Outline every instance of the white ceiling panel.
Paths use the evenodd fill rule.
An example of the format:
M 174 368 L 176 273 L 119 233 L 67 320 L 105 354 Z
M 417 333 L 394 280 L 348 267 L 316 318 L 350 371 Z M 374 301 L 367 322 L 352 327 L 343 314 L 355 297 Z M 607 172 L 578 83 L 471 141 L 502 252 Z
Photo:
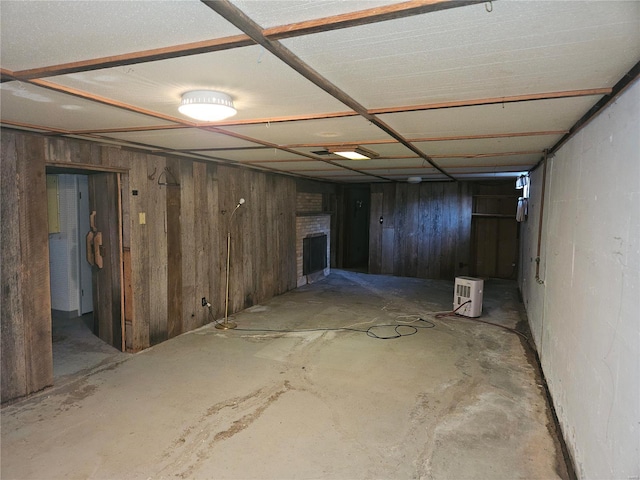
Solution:
M 259 149 L 254 149 L 246 150 L 242 149 L 238 150 L 227 150 L 216 152 L 210 152 L 210 153 L 240 162 L 277 162 L 284 161 L 283 164 L 289 164 L 290 161 L 296 160 L 300 162 L 304 162 L 306 157 L 302 157 L 288 152 L 273 148 L 263 148 Z
M 45 125 L 51 128 L 67 130 L 105 129 L 123 127 L 166 125 L 171 123 L 156 118 L 101 104 L 54 91 L 23 82 L 8 82 L 0 84 L 0 102 L 2 106 L 2 120 L 20 122 L 35 125 Z
M 535 151 L 542 152 L 543 150 L 552 146 L 563 136 L 561 135 L 540 135 L 521 137 L 515 137 L 443 141 L 416 142 L 415 146 L 428 155 L 479 154 L 512 152 Z
M 225 126 L 224 129 L 277 145 L 328 143 L 330 142 L 339 145 L 344 142 L 364 142 L 374 140 L 385 140 L 390 138 L 387 134 L 363 118 L 356 116 L 331 119 L 309 120 L 301 122 L 283 122 L 279 123 L 235 126 Z
M 384 177 L 392 178 L 414 176 L 422 176 L 439 174 L 436 169 L 414 168 L 401 168 L 387 171 L 385 170 L 369 169 L 363 171 Z
M 348 110 L 343 104 L 306 80 L 260 46 L 252 46 L 236 49 L 125 66 L 53 77 L 52 81 L 64 86 L 92 92 L 104 97 L 191 121 L 188 117 L 181 115 L 178 111 L 182 94 L 190 90 L 211 89 L 223 91 L 231 96 L 238 111 L 230 120 L 256 119 L 295 115 L 327 113 Z
M 463 175 L 477 173 L 491 173 L 500 172 L 504 173 L 508 172 L 520 174 L 528 172 L 527 169 L 519 169 L 519 165 L 514 165 L 512 166 L 505 166 L 483 167 L 455 167 L 451 169 L 457 174 L 455 175 Z
M 436 159 L 436 162 L 440 167 L 445 169 L 455 167 L 468 167 L 472 168 L 484 166 L 490 166 L 488 167 L 499 166 L 522 165 L 527 165 L 534 166 L 543 156 L 539 154 L 530 154 L 528 155 L 514 155 L 494 157 L 485 157 L 477 159 L 461 158 L 456 158 Z
M 277 170 L 301 172 L 310 172 L 314 171 L 321 172 L 341 172 L 345 170 L 340 167 L 323 162 L 310 160 L 303 162 L 261 162 L 257 165 L 264 167 Z
M 327 178 L 332 178 L 337 179 L 341 181 L 362 180 L 367 181 L 372 181 L 374 177 L 363 173 L 362 174 L 348 170 L 332 170 L 328 171 L 317 171 L 313 172 L 314 177 L 329 179 Z
M 317 178 L 322 180 L 345 184 L 352 183 L 368 184 L 371 183 L 383 183 L 386 181 L 376 177 L 366 176 L 367 175 L 341 176 L 337 177 L 329 175 L 330 176 L 317 176 Z
M 584 1 L 563 2 L 555 1 L 500 1 L 492 4 L 493 11 L 488 12 L 484 4 L 463 7 L 369 25 L 282 40 L 295 54 L 329 80 L 368 108 L 376 108 L 427 103 L 613 86 L 637 61 L 640 54 L 640 2 Z
M 43 1 L 1 0 L 1 18 L 2 67 L 14 71 L 103 57 L 235 35 L 242 33 L 197 0 L 139 1 L 115 1 L 81 0 Z
M 591 96 L 560 99 L 489 105 L 399 113 L 380 115 L 382 119 L 407 138 L 500 133 L 562 130 L 572 125 L 600 99 Z
M 337 15 L 398 3 L 392 0 L 334 0 L 320 2 L 316 0 L 270 0 L 266 1 L 246 0 L 231 0 L 235 5 L 263 28 L 267 28 Z
M 174 129 L 170 130 L 108 133 L 103 135 L 116 139 L 137 142 L 162 148 L 181 150 L 189 149 L 212 148 L 223 148 L 256 147 L 254 143 L 222 134 L 198 129 Z
M 397 159 L 391 160 L 381 159 L 377 159 L 358 161 L 341 160 L 334 162 L 337 164 L 347 166 L 351 168 L 355 168 L 361 170 L 387 168 L 391 170 L 397 168 L 415 168 L 430 167 L 429 163 L 425 160 L 421 158 L 412 158 L 410 159 Z

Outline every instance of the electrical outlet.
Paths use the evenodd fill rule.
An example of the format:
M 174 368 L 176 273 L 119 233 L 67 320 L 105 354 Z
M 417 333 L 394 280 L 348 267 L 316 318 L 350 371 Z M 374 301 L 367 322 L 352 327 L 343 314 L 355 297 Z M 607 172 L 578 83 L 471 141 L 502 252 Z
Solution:
M 206 297 L 202 297 L 201 303 L 203 307 L 206 307 L 208 303 Z

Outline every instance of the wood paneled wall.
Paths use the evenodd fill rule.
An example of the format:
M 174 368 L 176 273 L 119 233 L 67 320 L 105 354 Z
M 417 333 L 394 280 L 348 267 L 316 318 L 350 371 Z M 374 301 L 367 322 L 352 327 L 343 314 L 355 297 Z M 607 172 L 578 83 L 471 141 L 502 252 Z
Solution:
M 369 272 L 376 274 L 389 274 L 400 276 L 452 280 L 455 276 L 469 274 L 470 237 L 472 201 L 470 186 L 467 182 L 445 183 L 428 182 L 416 185 L 400 183 L 371 185 Z
M 515 218 L 516 214 L 519 192 L 515 188 L 515 181 L 509 180 L 503 182 L 481 183 L 473 184 L 473 216 L 471 234 L 471 265 L 470 272 L 472 276 L 512 279 L 516 279 L 519 247 L 518 230 L 518 224 Z
M 1 398 L 3 402 L 41 389 L 52 384 L 53 377 L 48 237 L 48 223 L 46 203 L 46 183 L 43 142 L 32 142 L 23 136 L 6 135 L 3 131 L 0 156 L 1 178 L 0 205 L 1 211 L 1 264 L 0 268 L 1 286 Z
M 212 163 L 101 146 L 85 142 L 3 130 L 2 141 L 2 395 L 2 401 L 31 393 L 52 383 L 51 339 L 45 166 L 106 169 L 121 171 L 126 342 L 128 350 L 137 351 L 210 322 L 209 311 L 201 306 L 201 298 L 206 297 L 212 305 L 213 316 L 218 319 L 224 317 L 227 231 L 232 235 L 229 312 L 235 312 L 296 287 L 295 225 L 296 213 L 296 182 L 294 178 Z M 231 213 L 241 197 L 247 201 L 228 222 Z M 162 182 L 176 180 L 181 186 L 164 186 L 157 183 L 162 173 Z M 146 223 L 140 224 L 140 213 L 145 213 Z M 163 173 L 167 167 L 172 174 Z

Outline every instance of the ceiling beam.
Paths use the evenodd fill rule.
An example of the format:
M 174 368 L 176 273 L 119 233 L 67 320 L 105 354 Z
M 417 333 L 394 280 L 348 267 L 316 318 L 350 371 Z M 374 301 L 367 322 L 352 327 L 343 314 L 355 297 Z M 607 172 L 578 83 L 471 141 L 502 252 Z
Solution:
M 0 83 L 11 81 L 20 80 L 16 77 L 15 73 L 9 70 L 2 68 L 0 68 Z
M 468 135 L 412 138 L 408 139 L 411 143 L 445 141 L 454 141 L 483 139 L 504 138 L 517 137 L 540 136 L 554 136 L 566 134 L 568 130 L 555 130 L 551 131 L 515 132 Z M 351 142 L 341 142 L 341 146 L 354 146 L 369 145 L 390 144 L 399 143 L 393 139 L 383 139 L 381 140 L 366 140 Z M 324 143 L 315 143 L 282 145 L 283 147 L 294 148 L 319 148 L 335 146 L 335 142 L 328 142 Z
M 383 167 L 368 168 L 367 171 L 372 170 L 410 170 L 419 174 L 424 174 L 437 173 L 434 168 L 429 166 L 421 167 L 410 166 L 408 167 L 401 167 L 390 169 L 386 169 Z M 482 167 L 482 168 L 494 170 L 500 169 L 500 171 L 519 172 L 526 171 L 529 164 L 521 165 L 523 164 L 508 164 L 504 165 L 495 165 Z M 332 173 L 335 170 L 317 169 L 289 169 L 288 172 L 328 172 Z M 472 173 L 488 173 L 484 171 L 477 172 L 478 166 L 451 166 L 450 170 L 473 169 L 477 171 Z M 390 171 L 385 174 L 390 177 L 412 175 L 408 173 L 396 173 Z M 284 171 L 282 170 L 274 169 L 274 171 Z
M 33 80 L 29 80 L 28 83 L 50 90 L 99 103 L 105 105 L 110 106 L 159 119 L 192 127 L 199 126 L 195 123 L 186 121 L 180 118 L 167 115 L 138 107 L 115 100 L 93 94 L 77 89 L 65 86 L 45 80 L 37 79 Z
M 503 138 L 531 136 L 542 136 L 563 135 L 569 132 L 566 130 L 553 130 L 551 131 L 513 132 L 470 135 L 446 136 L 434 137 L 412 138 L 407 140 L 413 143 L 422 142 L 448 141 L 482 139 Z M 81 135 L 94 133 L 98 134 L 119 133 L 162 130 L 187 129 L 192 127 L 177 124 L 175 125 L 161 125 L 113 128 L 105 129 L 77 130 L 68 131 L 67 133 Z M 367 140 L 347 142 L 341 142 L 341 145 L 348 146 L 388 144 L 399 143 L 393 139 L 378 139 L 376 140 Z M 326 142 L 322 143 L 288 144 L 279 147 L 288 148 L 320 148 L 330 146 L 335 146 L 335 142 Z M 230 125 L 224 123 L 219 127 L 225 127 Z
M 541 154 L 544 152 L 536 149 L 531 151 L 522 151 L 489 153 L 461 154 L 451 154 L 433 155 L 434 158 L 442 159 L 461 158 L 466 158 L 470 159 L 479 158 L 488 158 L 506 156 L 516 156 L 537 154 Z
M 368 110 L 369 114 L 376 115 L 390 113 L 400 113 L 441 109 L 512 103 L 587 96 L 604 95 L 611 93 L 611 88 L 597 88 L 569 91 L 539 93 L 480 99 L 474 99 L 461 101 L 443 102 L 428 104 L 381 108 Z M 301 115 L 224 121 L 216 123 L 222 126 L 236 126 L 304 121 L 311 120 L 319 120 L 350 117 L 359 115 L 353 111 Z
M 58 129 L 50 127 L 45 127 L 38 125 L 29 124 L 22 122 L 17 122 L 8 120 L 0 119 L 0 124 L 23 129 L 35 130 L 39 133 L 45 132 L 55 134 L 69 134 L 70 132 L 62 129 Z
M 428 104 L 381 108 L 367 110 L 368 114 L 375 115 L 393 113 L 401 113 L 452 108 L 524 102 L 600 95 L 611 94 L 612 88 L 595 88 L 578 90 L 529 94 L 479 99 L 473 99 L 460 101 L 442 102 Z M 357 112 L 351 111 L 327 113 L 263 118 L 225 121 L 218 123 L 224 126 L 234 126 L 276 123 L 343 118 L 357 116 Z
M 200 0 L 206 5 L 249 36 L 259 44 L 308 80 L 359 114 L 393 138 L 397 140 L 432 165 L 450 179 L 456 181 L 453 177 L 443 170 L 427 155 L 409 142 L 401 135 L 384 122 L 368 112 L 366 108 L 342 90 L 322 76 L 299 58 L 278 41 L 271 40 L 265 36 L 260 26 L 248 17 L 228 0 Z
M 560 135 L 566 133 L 566 130 L 553 130 L 551 131 L 516 132 L 467 135 L 434 137 L 416 138 L 409 140 L 413 142 L 424 142 L 447 141 L 470 140 L 500 138 L 522 137 L 535 136 L 549 136 Z
M 607 95 L 612 92 L 612 88 L 597 88 L 591 89 L 541 93 L 450 102 L 443 102 L 410 106 L 383 108 L 367 111 L 371 114 L 398 113 L 427 110 L 497 104 L 565 98 L 600 95 Z M 353 111 L 263 118 L 216 122 L 210 125 L 223 127 L 262 124 L 343 118 L 359 115 Z M 105 133 L 147 131 L 186 128 L 194 125 L 177 124 L 176 125 L 141 126 L 94 130 L 81 130 L 73 131 L 74 134 Z M 374 144 L 383 143 L 396 143 L 398 140 L 379 140 L 370 142 L 358 142 L 342 143 L 346 145 L 356 145 L 364 143 Z M 410 142 L 449 140 L 460 139 L 460 137 L 442 137 L 429 139 L 411 139 Z M 539 135 L 541 133 L 507 134 L 503 136 Z M 500 138 L 495 135 L 484 136 L 478 136 L 466 138 Z M 321 146 L 325 144 L 301 144 L 295 146 L 299 147 L 310 146 Z M 2 74 L 13 78 L 13 72 L 2 70 Z M 59 86 L 54 89 L 63 92 L 65 87 Z M 47 86 L 59 85 L 47 81 Z M 91 99 L 90 95 L 86 94 L 82 98 Z M 111 106 L 116 106 L 114 102 L 110 102 Z M 562 131 L 557 133 L 566 133 L 569 131 Z M 33 81 L 32 84 L 38 84 L 37 81 Z M 333 145 L 331 142 L 325 145 Z
M 421 111 L 475 106 L 523 102 L 576 97 L 600 95 L 607 95 L 611 93 L 612 88 L 596 88 L 592 89 L 587 89 L 567 91 L 540 93 L 499 97 L 434 103 L 421 105 L 392 107 L 374 109 L 370 109 L 369 113 L 374 114 L 403 113 L 415 111 Z
M 27 80 L 88 71 L 136 64 L 212 52 L 253 45 L 254 41 L 245 35 L 233 36 L 172 46 L 92 59 L 18 71 L 12 74 L 16 79 Z
M 358 26 L 401 18 L 482 3 L 486 3 L 486 0 L 473 0 L 469 1 L 463 0 L 413 0 L 384 6 L 317 19 L 264 29 L 263 35 L 272 40 L 276 40 Z
M 536 150 L 528 151 L 501 152 L 479 153 L 471 153 L 451 154 L 431 155 L 432 158 L 443 159 L 451 159 L 464 158 L 468 159 L 481 158 L 488 158 L 508 156 L 517 156 L 537 154 L 542 154 L 544 151 Z M 257 159 L 246 161 L 246 163 L 293 163 L 306 161 L 301 159 Z M 412 159 L 414 160 L 421 159 L 421 157 L 415 156 L 397 155 L 399 156 L 383 156 L 377 157 L 372 160 L 407 160 Z M 362 171 L 369 169 L 364 167 L 368 161 L 363 160 L 358 162 L 363 165 Z M 347 162 L 350 160 L 341 159 L 343 160 L 334 160 L 337 162 Z M 396 168 L 392 163 L 390 168 Z M 197 151 L 205 151 L 203 148 Z M 317 160 L 314 157 L 309 160 Z M 197 150 L 183 150 L 186 151 L 195 151 Z M 389 167 L 379 167 L 383 169 Z M 342 163 L 336 165 L 342 165 Z

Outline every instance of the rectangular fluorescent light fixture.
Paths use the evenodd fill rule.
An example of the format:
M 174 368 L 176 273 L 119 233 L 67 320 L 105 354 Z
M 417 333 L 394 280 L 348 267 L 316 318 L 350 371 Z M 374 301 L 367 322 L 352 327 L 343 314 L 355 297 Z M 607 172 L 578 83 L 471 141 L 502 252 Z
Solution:
M 367 149 L 363 147 L 355 146 L 357 147 L 346 147 L 327 147 L 327 151 L 336 155 L 338 155 L 351 160 L 367 160 L 378 157 L 377 153 Z

